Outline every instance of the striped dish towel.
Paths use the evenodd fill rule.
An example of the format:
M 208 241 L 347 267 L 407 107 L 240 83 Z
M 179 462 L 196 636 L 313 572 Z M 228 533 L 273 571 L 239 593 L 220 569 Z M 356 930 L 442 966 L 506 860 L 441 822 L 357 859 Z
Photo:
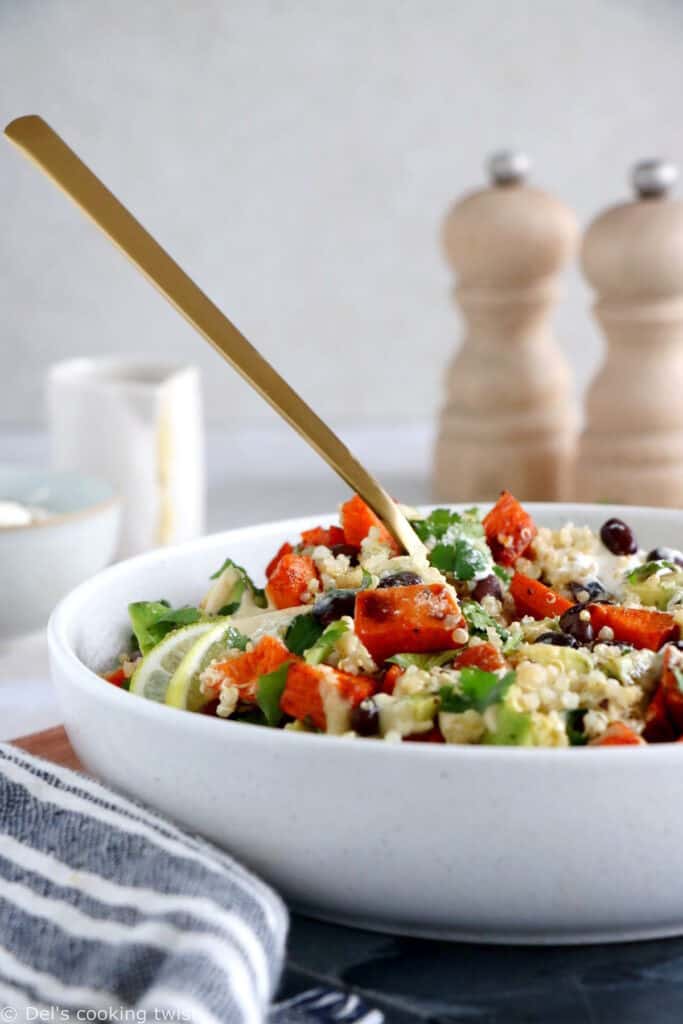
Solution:
M 379 1024 L 382 1014 L 363 1005 L 357 997 L 319 988 L 271 1007 L 283 960 L 287 926 L 287 911 L 277 895 L 223 852 L 178 829 L 153 812 L 114 793 L 89 778 L 0 744 L 0 1024 L 26 1020 L 54 1024 L 67 1021 L 176 1022 L 183 1024 L 258 1024 L 269 1019 L 274 1024 L 301 1024 L 316 1021 Z

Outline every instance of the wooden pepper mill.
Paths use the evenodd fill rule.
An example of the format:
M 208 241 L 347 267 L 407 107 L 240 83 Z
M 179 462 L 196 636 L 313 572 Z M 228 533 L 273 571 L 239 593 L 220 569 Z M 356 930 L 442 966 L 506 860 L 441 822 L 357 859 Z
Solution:
M 597 293 L 594 313 L 607 338 L 606 359 L 587 394 L 586 428 L 580 442 L 577 470 L 577 496 L 586 500 L 683 507 L 683 418 L 680 405 L 683 392 L 683 202 L 670 198 L 670 190 L 677 177 L 677 169 L 666 161 L 648 161 L 637 164 L 631 176 L 637 199 L 608 209 L 589 226 L 582 245 L 582 268 Z
M 445 255 L 457 274 L 456 299 L 462 309 L 467 328 L 463 342 L 448 370 L 446 401 L 441 413 L 435 456 L 434 492 L 437 499 L 474 501 L 494 499 L 504 487 L 521 499 L 552 500 L 568 498 L 573 484 L 576 432 L 570 370 L 554 340 L 548 324 L 550 311 L 558 296 L 557 276 L 575 252 L 579 227 L 572 211 L 551 195 L 525 183 L 530 163 L 523 153 L 505 152 L 494 155 L 488 163 L 492 185 L 463 197 L 450 211 L 444 225 Z

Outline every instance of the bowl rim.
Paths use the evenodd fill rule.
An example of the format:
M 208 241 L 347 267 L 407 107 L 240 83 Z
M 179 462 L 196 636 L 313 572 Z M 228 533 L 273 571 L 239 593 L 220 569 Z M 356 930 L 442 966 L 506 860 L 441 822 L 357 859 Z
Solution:
M 0 472 L 9 471 L 22 475 L 43 478 L 46 483 L 53 481 L 62 481 L 66 483 L 76 481 L 83 483 L 96 485 L 109 495 L 69 512 L 49 513 L 45 519 L 36 520 L 26 524 L 16 524 L 0 527 L 0 537 L 6 534 L 47 528 L 73 522 L 94 516 L 113 508 L 121 506 L 122 500 L 115 488 L 104 478 L 68 470 L 45 469 L 41 467 L 32 467 L 3 462 L 0 466 Z M 11 498 L 3 498 L 3 500 L 16 500 Z
M 354 743 L 349 737 L 289 731 L 272 728 L 247 726 L 240 722 L 221 719 L 172 707 L 139 697 L 110 684 L 81 660 L 68 640 L 73 611 L 78 611 L 93 591 L 103 582 L 126 575 L 129 571 L 172 558 L 174 554 L 198 552 L 225 541 L 236 542 L 272 533 L 275 528 L 284 532 L 299 532 L 322 520 L 333 518 L 335 513 L 327 513 L 267 521 L 229 529 L 169 548 L 158 548 L 122 561 L 106 568 L 77 586 L 58 603 L 48 620 L 47 637 L 51 668 L 58 662 L 69 685 L 92 695 L 94 681 L 101 685 L 96 697 L 106 706 L 117 707 L 117 702 L 128 701 L 129 713 L 159 725 L 166 721 L 180 723 L 179 715 L 197 735 L 211 735 L 213 730 L 238 730 L 242 741 L 263 744 L 304 744 L 304 749 L 337 752 L 343 750 L 375 750 L 375 757 L 431 757 L 448 764 L 461 757 L 476 761 L 503 761 L 511 757 L 520 762 L 532 761 L 536 763 L 571 758 L 578 764 L 605 757 L 618 760 L 635 758 L 635 747 L 589 747 L 573 748 L 496 746 L 418 743 L 390 743 L 378 738 L 366 738 Z M 669 508 L 566 502 L 525 502 L 525 508 L 540 515 L 547 510 L 567 510 L 566 515 L 579 514 L 581 510 L 604 513 L 605 518 L 634 514 L 653 514 L 662 519 L 680 519 L 683 528 L 683 511 Z M 648 763 L 666 760 L 677 744 L 673 742 L 637 747 L 640 757 L 647 748 Z M 456 510 L 472 507 L 473 502 L 441 503 L 418 506 L 420 510 L 448 507 Z M 477 502 L 482 507 L 489 502 Z M 682 750 L 673 756 L 683 756 Z

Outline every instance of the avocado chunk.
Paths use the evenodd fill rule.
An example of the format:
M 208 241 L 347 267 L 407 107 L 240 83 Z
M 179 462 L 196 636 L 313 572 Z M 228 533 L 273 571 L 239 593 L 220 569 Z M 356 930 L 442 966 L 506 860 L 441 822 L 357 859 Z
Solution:
M 588 652 L 569 647 L 562 647 L 546 644 L 522 644 L 517 650 L 509 655 L 510 660 L 518 663 L 525 660 L 538 664 L 548 666 L 552 665 L 568 671 L 583 673 L 590 671 L 593 666 L 593 662 Z
M 495 729 L 484 737 L 483 743 L 489 745 L 522 746 L 528 746 L 533 745 L 531 729 L 531 717 L 528 713 L 518 712 L 504 704 L 498 706 Z
M 667 609 L 672 599 L 679 593 L 683 593 L 683 568 L 667 561 L 647 562 L 631 571 L 626 578 L 626 589 L 640 600 L 641 604 L 648 607 L 653 607 L 663 611 Z

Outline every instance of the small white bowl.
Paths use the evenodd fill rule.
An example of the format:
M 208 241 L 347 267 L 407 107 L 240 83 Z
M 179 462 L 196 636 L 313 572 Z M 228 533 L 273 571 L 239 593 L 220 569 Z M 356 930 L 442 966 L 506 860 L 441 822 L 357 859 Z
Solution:
M 72 744 L 86 769 L 226 848 L 278 888 L 294 906 L 310 914 L 382 930 L 440 938 L 531 944 L 617 941 L 683 934 L 683 878 L 677 867 L 683 843 L 683 743 L 644 747 L 543 749 L 386 743 L 279 731 L 175 710 L 123 692 L 94 675 L 111 664 L 129 634 L 126 607 L 131 600 L 168 598 L 173 604 L 198 601 L 209 577 L 228 554 L 258 577 L 279 544 L 332 515 L 238 529 L 169 550 L 159 550 L 110 568 L 66 597 L 52 617 L 48 633 L 52 672 Z M 683 547 L 683 518 L 678 511 L 581 505 L 528 505 L 538 523 L 557 527 L 569 520 L 596 528 L 612 514 L 628 520 L 645 548 L 660 544 Z
M 111 561 L 116 548 L 120 515 L 120 503 L 110 485 L 101 480 L 70 473 L 28 469 L 4 464 L 0 469 L 0 499 L 45 509 L 48 517 L 27 524 L 0 528 L 0 637 L 5 638 L 34 630 L 45 625 L 54 606 L 69 590 L 101 569 Z

